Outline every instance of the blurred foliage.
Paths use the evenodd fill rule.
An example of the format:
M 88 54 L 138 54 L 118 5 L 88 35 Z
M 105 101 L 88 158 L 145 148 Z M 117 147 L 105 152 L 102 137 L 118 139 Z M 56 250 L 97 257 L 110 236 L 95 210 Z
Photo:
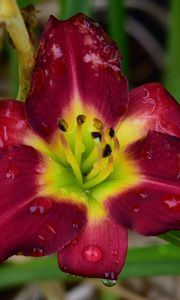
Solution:
M 180 35 L 180 1 L 178 0 L 171 0 L 170 3 L 170 20 L 168 33 L 167 46 L 167 65 L 165 70 L 164 79 L 165 84 L 169 91 L 180 101 Z
M 180 253 L 179 248 L 172 245 L 162 245 L 160 246 L 153 246 L 138 248 L 129 249 L 125 265 L 120 275 L 119 280 L 136 277 L 146 277 L 150 276 L 171 275 L 180 275 Z M 83 278 L 77 277 L 69 278 L 66 274 L 60 271 L 57 264 L 57 258 L 54 256 L 48 257 L 30 259 L 22 262 L 9 262 L 3 264 L 0 269 L 0 289 L 6 288 L 10 286 L 13 286 L 25 284 L 29 282 L 38 281 L 51 280 L 56 279 L 68 281 L 68 280 L 79 281 Z

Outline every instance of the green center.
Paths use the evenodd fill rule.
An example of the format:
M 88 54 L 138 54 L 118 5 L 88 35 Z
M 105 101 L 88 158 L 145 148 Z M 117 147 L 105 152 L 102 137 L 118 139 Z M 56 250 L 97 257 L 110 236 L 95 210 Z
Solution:
M 116 148 L 119 148 L 119 144 L 114 132 L 113 128 L 109 128 L 105 132 L 103 124 L 99 119 L 94 118 L 92 121 L 91 131 L 89 131 L 88 124 L 86 124 L 86 115 L 79 115 L 76 119 L 76 124 L 75 128 L 69 128 L 67 123 L 63 118 L 59 122 L 60 137 L 62 146 L 65 156 L 64 162 L 69 171 L 75 176 L 79 186 L 86 190 L 86 189 L 90 189 L 97 185 L 101 183 L 110 176 L 113 171 Z

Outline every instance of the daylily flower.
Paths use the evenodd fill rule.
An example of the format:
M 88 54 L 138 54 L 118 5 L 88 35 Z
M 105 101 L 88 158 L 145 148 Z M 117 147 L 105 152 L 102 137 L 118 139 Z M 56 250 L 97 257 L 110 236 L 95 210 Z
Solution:
M 2 261 L 14 254 L 21 253 L 32 256 L 42 256 L 57 252 L 59 265 L 63 271 L 77 275 L 115 280 L 123 267 L 127 249 L 127 228 L 145 235 L 157 235 L 172 229 L 180 229 L 180 108 L 178 104 L 159 83 L 146 84 L 135 89 L 128 94 L 128 83 L 121 70 L 121 56 L 116 44 L 109 38 L 99 25 L 83 15 L 79 14 L 66 21 L 60 21 L 51 16 L 42 34 L 30 91 L 24 104 L 14 100 L 1 100 L 0 105 L 0 223 L 0 260 Z

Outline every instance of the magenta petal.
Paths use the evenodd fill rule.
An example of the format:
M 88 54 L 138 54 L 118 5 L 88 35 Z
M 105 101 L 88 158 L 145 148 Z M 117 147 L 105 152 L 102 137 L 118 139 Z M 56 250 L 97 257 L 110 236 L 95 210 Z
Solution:
M 180 229 L 180 140 L 175 137 L 156 132 L 150 132 L 146 138 L 135 143 L 127 150 L 129 155 L 140 166 L 140 175 L 142 178 L 142 183 L 124 193 L 108 199 L 106 203 L 108 209 L 112 217 L 119 223 L 140 233 L 147 235 L 156 235 L 172 229 Z
M 109 219 L 104 219 L 96 223 L 88 224 L 86 228 L 77 239 L 73 240 L 72 243 L 67 246 L 59 252 L 59 257 L 58 257 L 60 268 L 64 271 L 69 273 L 86 277 L 94 277 L 105 278 L 113 280 L 116 280 L 119 273 L 124 265 L 127 247 L 127 230 L 121 226 L 116 224 L 113 220 Z
M 74 111 L 80 105 L 79 100 L 88 112 L 89 108 L 93 108 L 97 113 L 94 117 L 102 117 L 108 125 L 114 126 L 124 113 L 127 105 L 128 96 L 127 81 L 121 72 L 120 65 L 121 59 L 119 51 L 115 43 L 111 40 L 97 23 L 95 23 L 82 14 L 79 14 L 66 21 L 60 21 L 52 17 L 48 21 L 41 38 L 31 89 L 26 102 L 26 110 L 28 119 L 31 125 L 36 132 L 46 139 L 52 136 L 53 132 L 57 128 L 58 120 L 64 116 L 65 112 L 69 114 L 72 104 Z
M 150 130 L 155 130 L 180 137 L 180 106 L 175 100 L 164 88 L 161 84 L 157 83 L 148 83 L 134 89 L 130 92 L 129 97 L 129 104 L 127 112 L 126 117 L 136 118 L 141 120 L 145 120 L 144 128 L 145 134 Z
M 73 239 L 82 231 L 86 223 L 86 213 L 84 207 L 67 202 L 67 200 L 41 197 L 37 196 L 42 184 L 42 174 L 39 172 L 45 168 L 45 163 L 43 158 L 37 151 L 30 147 L 26 146 L 18 146 L 14 147 L 9 147 L 4 151 L 0 151 L 0 184 L 1 188 L 0 199 L 0 262 L 15 253 L 22 252 L 26 255 L 40 256 L 56 252 Z
M 1 100 L 0 103 L 0 148 L 11 145 L 17 145 L 21 143 L 22 143 L 23 138 L 28 128 L 28 126 L 25 115 L 24 110 L 24 103 L 18 101 L 12 100 Z

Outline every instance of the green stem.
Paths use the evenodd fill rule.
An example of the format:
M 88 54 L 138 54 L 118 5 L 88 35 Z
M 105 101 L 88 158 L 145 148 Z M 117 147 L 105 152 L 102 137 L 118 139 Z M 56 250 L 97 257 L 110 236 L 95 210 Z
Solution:
M 4 23 L 7 30 L 13 42 L 16 49 L 19 65 L 19 89 L 17 99 L 22 101 L 26 99 L 25 98 L 30 86 L 31 78 L 35 60 L 34 57 L 34 52 L 33 47 L 28 34 L 24 21 L 15 0 L 1 0 L 0 5 L 0 23 Z
M 170 243 L 176 245 L 174 246 L 180 247 L 180 231 L 172 231 L 168 232 L 159 236 L 159 238 L 160 238 Z

